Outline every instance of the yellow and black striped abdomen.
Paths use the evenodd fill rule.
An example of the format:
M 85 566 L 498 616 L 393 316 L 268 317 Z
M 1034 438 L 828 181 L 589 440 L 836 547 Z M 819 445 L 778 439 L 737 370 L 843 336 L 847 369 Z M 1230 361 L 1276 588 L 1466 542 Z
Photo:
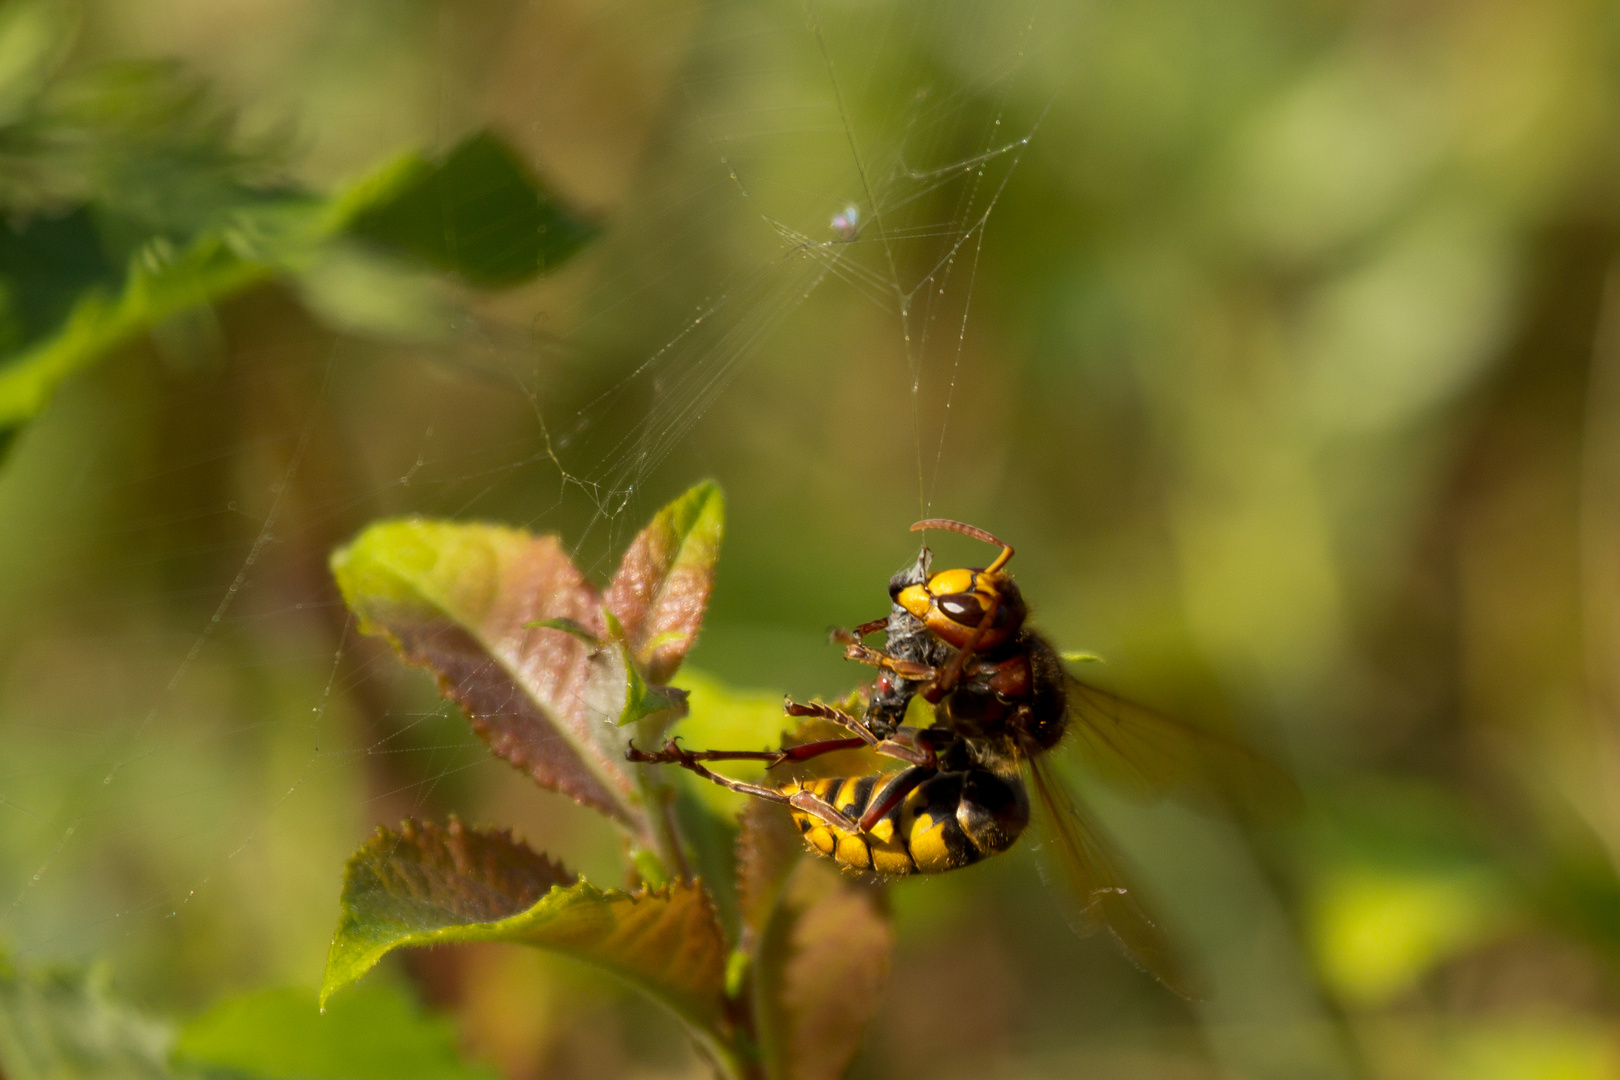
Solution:
M 857 833 L 831 826 L 812 814 L 796 809 L 790 811 L 809 848 L 847 867 L 894 876 L 916 873 L 939 873 L 965 866 L 1009 848 L 1028 823 L 1029 805 L 1021 780 L 978 769 L 937 773 L 916 787 L 867 832 Z M 873 776 L 819 779 L 785 785 L 781 791 L 790 796 L 801 790 L 815 794 L 856 820 L 900 773 Z

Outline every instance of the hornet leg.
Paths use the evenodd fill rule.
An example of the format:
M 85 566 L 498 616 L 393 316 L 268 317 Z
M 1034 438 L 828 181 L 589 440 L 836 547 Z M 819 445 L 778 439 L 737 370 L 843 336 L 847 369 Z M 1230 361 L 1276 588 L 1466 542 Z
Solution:
M 912 791 L 922 783 L 938 773 L 932 768 L 917 766 L 897 774 L 881 789 L 874 793 L 867 809 L 858 822 L 860 832 L 868 832 Z
M 767 770 L 785 763 L 805 761 L 835 751 L 863 748 L 872 745 L 864 738 L 848 738 L 819 741 L 773 751 L 689 751 L 679 748 L 649 752 L 630 746 L 626 753 L 626 759 L 633 762 L 649 764 L 675 763 L 684 765 L 686 761 L 712 761 L 745 760 L 765 761 Z
M 935 765 L 936 755 L 932 746 L 918 745 L 914 739 L 894 738 L 880 740 L 863 724 L 840 709 L 823 703 L 800 704 L 788 700 L 785 705 L 786 713 L 793 716 L 812 716 L 829 720 L 855 732 L 872 749 L 877 753 L 915 765 L 931 768 Z M 829 749 L 842 749 L 846 747 L 827 744 Z M 819 746 L 825 744 L 815 743 L 808 746 Z
M 875 746 L 879 743 L 878 738 L 860 721 L 837 707 L 818 702 L 803 704 L 786 699 L 784 703 L 784 709 L 787 715 L 799 717 L 814 717 L 828 720 L 851 731 L 861 738 L 866 745 Z
M 632 748 L 626 753 L 631 761 L 674 763 L 709 781 L 738 793 L 789 806 L 814 816 L 834 827 L 851 832 L 859 830 L 856 822 L 823 799 L 807 791 L 799 791 L 790 796 L 777 789 L 722 776 L 713 772 L 701 764 L 696 753 L 681 749 L 672 738 L 662 751 L 650 754 Z M 842 742 L 858 742 L 858 740 L 835 740 Z

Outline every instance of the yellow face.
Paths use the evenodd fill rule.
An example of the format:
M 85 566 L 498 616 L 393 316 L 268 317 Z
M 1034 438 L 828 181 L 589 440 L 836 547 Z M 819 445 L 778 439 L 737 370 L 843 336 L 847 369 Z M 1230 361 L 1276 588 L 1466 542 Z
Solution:
M 910 586 L 901 591 L 896 600 L 909 612 L 926 623 L 928 614 L 934 603 L 934 597 L 973 591 L 974 572 L 966 569 L 954 569 L 935 575 L 925 584 Z
M 983 630 L 973 644 L 976 652 L 995 648 L 1010 638 L 1022 620 L 1022 613 L 1006 604 L 1000 585 L 1004 578 L 1003 574 L 960 568 L 936 574 L 924 585 L 912 585 L 902 590 L 895 599 L 940 639 L 958 648 L 965 647 L 993 607 L 996 612 L 991 625 Z

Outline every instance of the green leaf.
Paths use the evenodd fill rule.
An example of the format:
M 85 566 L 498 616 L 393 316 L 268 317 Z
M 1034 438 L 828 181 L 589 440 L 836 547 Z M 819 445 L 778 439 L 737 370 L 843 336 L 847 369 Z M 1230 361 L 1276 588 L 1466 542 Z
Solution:
M 107 259 L 93 216 L 82 206 L 60 216 L 0 222 L 0 350 L 8 352 L 42 338 L 64 322 L 80 297 L 88 292 L 108 290 L 120 281 L 122 270 Z
M 878 1011 L 889 969 L 894 936 L 882 887 L 843 876 L 825 860 L 801 860 L 774 910 L 756 951 L 752 986 L 757 1028 L 767 1076 L 774 1080 L 838 1080 L 849 1068 L 866 1025 Z
M 675 688 L 649 685 L 639 671 L 632 655 L 622 626 L 611 612 L 603 612 L 610 636 L 619 649 L 624 667 L 626 685 L 625 704 L 617 723 L 620 727 L 655 717 L 672 717 L 685 712 L 686 692 Z M 568 618 L 553 618 L 528 623 L 525 628 L 548 628 L 568 633 L 596 649 L 602 649 L 604 642 L 578 623 Z
M 345 877 L 340 922 L 330 950 L 320 1001 L 357 979 L 393 948 L 489 940 L 540 947 L 581 959 L 620 976 L 674 1011 L 712 1051 L 725 1053 L 719 1033 L 726 945 L 707 895 L 698 883 L 685 882 L 633 894 L 600 889 L 564 874 L 562 868 L 503 832 L 469 830 L 453 819 L 448 828 L 406 821 L 399 832 L 382 830 L 350 859 Z
M 781 745 L 784 714 L 781 692 L 735 688 L 706 672 L 687 667 L 672 680 L 687 693 L 687 716 L 680 721 L 679 733 L 686 744 L 695 748 L 753 749 L 774 749 Z M 703 780 L 690 785 L 693 795 L 715 812 L 731 818 L 754 800 Z M 727 762 L 726 774 L 755 782 L 765 775 L 762 763 L 749 761 Z
M 1379 1005 L 1408 989 L 1437 964 L 1503 933 L 1512 910 L 1499 876 L 1486 869 L 1470 872 L 1449 866 L 1426 870 L 1367 865 L 1340 867 L 1318 879 L 1309 915 L 1317 961 L 1326 981 L 1343 999 L 1366 1005 Z
M 170 1080 L 181 1075 L 168 1065 L 170 1034 L 168 1028 L 110 1001 L 99 981 L 71 971 L 20 973 L 0 960 L 0 1074 L 8 1080 L 89 1080 L 104 1077 L 125 1080 Z
M 394 165 L 379 184 L 388 188 L 387 198 L 374 197 L 352 217 L 348 230 L 354 235 L 457 275 L 478 286 L 497 287 L 520 283 L 561 264 L 595 234 L 595 227 L 563 209 L 505 141 L 487 131 L 469 137 L 437 163 L 412 154 Z
M 640 671 L 623 626 L 611 610 L 604 610 L 604 618 L 610 636 L 619 650 L 626 684 L 624 705 L 617 723 L 620 727 L 650 719 L 669 720 L 685 714 L 687 695 L 685 691 L 674 687 L 650 685 Z
M 174 1059 L 182 1065 L 262 1080 L 498 1080 L 494 1070 L 462 1061 L 457 1048 L 458 1032 L 450 1019 L 428 1015 L 400 989 L 379 983 L 341 996 L 323 1011 L 312 994 L 291 988 L 264 991 L 225 1001 L 184 1027 L 175 1042 Z
M 678 688 L 648 684 L 641 675 L 630 656 L 627 647 L 623 656 L 627 682 L 625 704 L 617 723 L 621 727 L 651 719 L 666 720 L 680 715 L 686 710 L 686 695 Z
M 525 624 L 525 628 L 543 628 L 557 630 L 571 635 L 596 649 L 601 649 L 605 643 L 579 623 L 571 619 L 560 617 L 538 620 Z

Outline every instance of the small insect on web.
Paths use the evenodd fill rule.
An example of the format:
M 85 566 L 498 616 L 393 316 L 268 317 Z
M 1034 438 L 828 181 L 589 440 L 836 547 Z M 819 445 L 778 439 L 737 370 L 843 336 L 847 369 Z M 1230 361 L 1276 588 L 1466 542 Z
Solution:
M 860 226 L 860 212 L 857 206 L 850 204 L 845 209 L 834 216 L 829 224 L 830 229 L 842 241 L 851 242 L 858 238 Z

